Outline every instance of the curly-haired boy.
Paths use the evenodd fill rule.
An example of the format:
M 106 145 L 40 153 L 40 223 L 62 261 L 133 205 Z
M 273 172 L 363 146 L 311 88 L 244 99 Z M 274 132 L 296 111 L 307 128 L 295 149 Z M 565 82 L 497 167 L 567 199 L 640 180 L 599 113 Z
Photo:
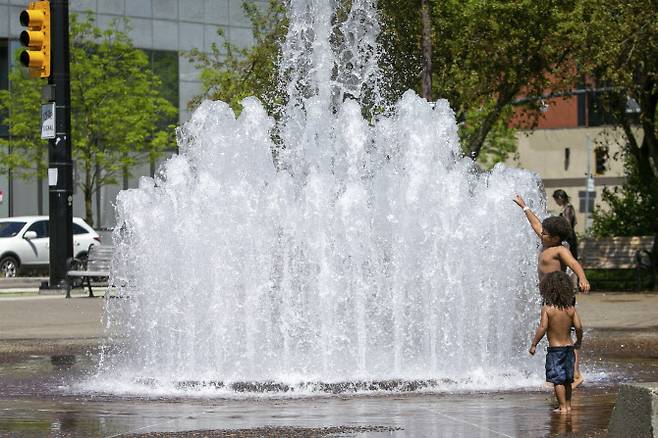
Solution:
M 582 324 L 573 303 L 575 292 L 569 276 L 560 270 L 545 275 L 539 286 L 541 295 L 544 303 L 541 310 L 540 323 L 537 329 L 529 351 L 531 355 L 535 354 L 537 345 L 546 334 L 549 344 L 546 359 L 546 381 L 552 383 L 560 407 L 555 412 L 566 413 L 571 412 L 571 401 L 572 385 L 574 378 L 575 348 L 579 348 L 582 341 L 583 331 Z M 576 342 L 572 344 L 571 331 L 574 326 L 576 333 Z

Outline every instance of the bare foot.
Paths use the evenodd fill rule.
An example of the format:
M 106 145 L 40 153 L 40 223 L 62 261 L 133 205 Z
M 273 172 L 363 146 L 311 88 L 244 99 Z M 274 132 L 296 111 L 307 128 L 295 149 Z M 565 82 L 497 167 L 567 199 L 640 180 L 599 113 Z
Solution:
M 566 409 L 568 408 L 561 408 L 559 407 L 555 409 L 551 412 L 558 414 L 564 415 L 570 412 Z
M 571 385 L 572 390 L 573 389 L 579 386 L 584 380 L 582 374 L 577 374 L 579 375 L 574 376 L 574 380 Z

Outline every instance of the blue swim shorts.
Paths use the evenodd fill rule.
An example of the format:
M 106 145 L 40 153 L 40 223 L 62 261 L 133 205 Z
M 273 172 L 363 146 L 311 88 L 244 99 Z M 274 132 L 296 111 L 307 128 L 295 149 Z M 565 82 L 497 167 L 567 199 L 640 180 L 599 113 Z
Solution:
M 545 369 L 546 369 L 546 381 L 551 383 L 560 385 L 569 384 L 574 381 L 574 368 L 575 356 L 573 346 L 564 346 L 560 347 L 548 347 Z

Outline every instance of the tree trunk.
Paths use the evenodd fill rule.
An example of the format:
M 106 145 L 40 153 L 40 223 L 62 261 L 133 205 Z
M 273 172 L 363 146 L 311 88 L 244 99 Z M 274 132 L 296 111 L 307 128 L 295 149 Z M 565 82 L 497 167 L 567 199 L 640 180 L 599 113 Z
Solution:
M 85 221 L 92 227 L 94 227 L 93 217 L 92 210 L 92 192 L 89 188 L 85 188 L 84 191 L 85 214 Z
M 653 269 L 649 270 L 649 272 L 651 275 L 651 283 L 649 283 L 649 287 L 653 289 L 654 291 L 658 292 L 658 281 L 656 281 L 656 273 L 658 273 L 658 233 L 656 233 L 653 238 L 653 248 L 651 248 L 651 259 L 653 262 Z
M 93 189 L 92 182 L 91 169 L 89 165 L 85 165 L 85 183 L 83 189 L 85 208 L 85 221 L 93 228 L 93 210 L 92 205 Z
M 504 104 L 502 103 L 506 100 L 499 99 L 494 108 L 485 118 L 474 133 L 465 140 L 469 151 L 469 157 L 475 161 L 478 157 L 488 134 L 498 120 L 502 111 Z
M 432 101 L 432 41 L 431 14 L 429 0 L 421 0 L 421 14 L 422 36 L 421 46 L 422 46 L 423 61 L 422 84 L 422 97 L 429 101 Z
M 97 183 L 98 190 L 96 190 L 96 212 L 97 222 L 96 220 L 97 227 L 101 227 L 101 193 L 100 188 L 101 170 L 100 166 L 96 161 L 95 168 L 95 179 Z

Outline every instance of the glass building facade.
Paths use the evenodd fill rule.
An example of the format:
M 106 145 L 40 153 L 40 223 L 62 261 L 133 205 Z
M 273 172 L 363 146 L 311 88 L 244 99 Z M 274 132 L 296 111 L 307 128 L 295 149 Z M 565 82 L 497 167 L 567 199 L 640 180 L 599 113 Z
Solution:
M 244 15 L 243 0 L 70 0 L 70 14 L 93 14 L 100 28 L 105 28 L 118 18 L 126 18 L 129 24 L 127 32 L 136 47 L 145 51 L 149 57 L 153 71 L 162 79 L 162 94 L 178 108 L 178 120 L 170 121 L 182 123 L 189 119 L 188 102 L 200 92 L 199 73 L 183 54 L 194 48 L 208 52 L 213 43 L 221 43 L 217 32 L 220 28 L 228 40 L 244 48 L 253 42 L 249 19 Z M 47 183 L 42 178 L 22 179 L 10 173 L 0 173 L 0 217 L 25 215 L 48 214 Z M 19 13 L 27 7 L 28 0 L 0 0 L 0 89 L 10 89 L 9 73 L 15 62 L 15 54 L 21 48 L 18 38 L 23 28 L 19 21 Z M 114 225 L 114 211 L 112 206 L 119 190 L 136 186 L 139 177 L 153 174 L 159 163 L 147 162 L 138 165 L 115 186 L 106 186 L 97 194 L 94 204 L 94 227 L 99 228 L 108 228 Z M 76 191 L 74 198 L 74 215 L 84 217 L 84 205 L 81 192 Z M 7 127 L 0 120 L 0 137 L 12 144 Z

